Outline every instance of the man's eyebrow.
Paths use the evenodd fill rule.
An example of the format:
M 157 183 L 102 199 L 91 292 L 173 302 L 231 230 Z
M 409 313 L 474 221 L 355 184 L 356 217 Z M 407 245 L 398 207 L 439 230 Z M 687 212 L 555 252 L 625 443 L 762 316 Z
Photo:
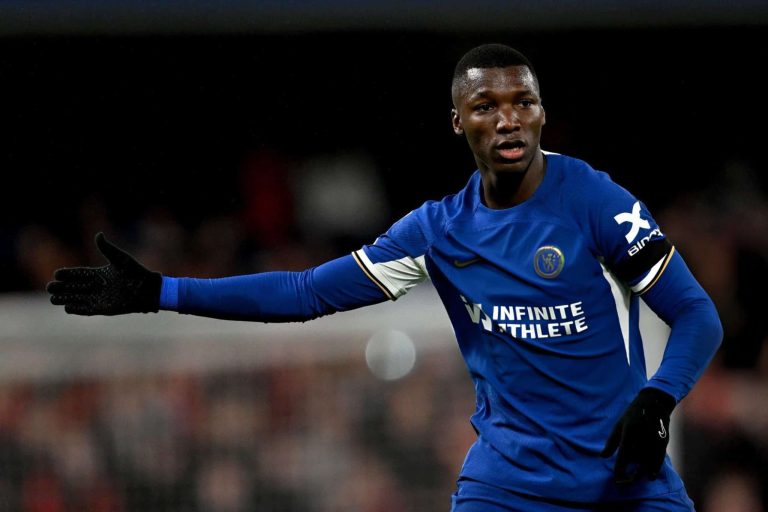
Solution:
M 487 98 L 493 96 L 492 89 L 486 88 L 482 88 L 475 91 L 471 94 L 467 96 L 467 100 L 471 101 L 478 99 Z M 526 88 L 514 92 L 513 96 L 517 97 L 522 96 L 538 96 L 538 93 L 532 88 Z
M 469 101 L 482 98 L 486 98 L 491 95 L 489 89 L 485 89 L 480 89 L 475 91 L 471 94 L 466 97 Z

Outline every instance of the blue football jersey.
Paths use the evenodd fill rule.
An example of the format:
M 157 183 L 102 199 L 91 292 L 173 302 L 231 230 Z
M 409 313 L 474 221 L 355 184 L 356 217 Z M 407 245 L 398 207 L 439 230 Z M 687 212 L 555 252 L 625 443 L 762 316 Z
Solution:
M 682 482 L 667 460 L 657 481 L 645 480 L 619 488 L 613 482 L 613 461 L 599 455 L 618 417 L 647 381 L 639 322 L 638 297 L 656 283 L 675 252 L 644 204 L 602 172 L 577 159 L 546 152 L 546 174 L 532 198 L 512 208 L 496 210 L 483 205 L 481 177 L 476 170 L 463 190 L 440 201 L 430 201 L 403 217 L 373 243 L 353 253 L 359 265 L 390 299 L 396 299 L 425 279 L 431 279 L 449 315 L 476 392 L 476 410 L 470 420 L 479 436 L 464 462 L 460 475 L 525 494 L 589 502 L 657 495 L 681 488 Z

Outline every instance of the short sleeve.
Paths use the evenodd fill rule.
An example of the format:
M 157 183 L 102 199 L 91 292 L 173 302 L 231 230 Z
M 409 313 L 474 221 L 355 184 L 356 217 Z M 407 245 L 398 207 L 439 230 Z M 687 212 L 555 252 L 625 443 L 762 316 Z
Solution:
M 366 245 L 353 253 L 354 258 L 366 274 L 385 294 L 391 300 L 395 300 L 406 293 L 413 287 L 429 279 L 425 264 L 425 258 L 429 245 L 427 205 L 420 208 L 412 211 L 398 221 L 385 233 L 376 239 L 373 244 Z

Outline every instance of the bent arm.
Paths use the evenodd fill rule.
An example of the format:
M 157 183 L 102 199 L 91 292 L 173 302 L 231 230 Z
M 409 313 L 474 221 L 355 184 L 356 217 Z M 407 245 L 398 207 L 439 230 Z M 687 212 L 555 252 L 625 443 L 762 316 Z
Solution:
M 659 278 L 642 297 L 651 309 L 670 326 L 671 330 L 665 351 L 657 371 L 648 382 L 648 386 L 655 387 L 673 396 L 678 402 L 685 397 L 702 374 L 718 349 L 723 337 L 723 330 L 718 314 L 712 301 L 691 273 L 681 256 L 676 252 L 671 258 L 667 267 Z
M 269 272 L 213 279 L 162 277 L 160 309 L 182 313 L 222 319 L 270 322 L 284 322 L 305 321 L 336 312 L 349 310 L 385 301 L 387 297 L 366 275 L 352 256 L 348 255 L 300 272 Z

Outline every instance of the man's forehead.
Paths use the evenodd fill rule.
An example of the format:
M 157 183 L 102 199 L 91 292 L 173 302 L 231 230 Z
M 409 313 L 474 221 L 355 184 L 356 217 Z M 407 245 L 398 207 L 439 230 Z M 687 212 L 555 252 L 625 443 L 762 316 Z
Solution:
M 485 70 L 482 68 L 469 68 L 466 73 L 466 79 L 471 81 L 472 80 L 478 80 L 482 78 Z
M 527 89 L 537 91 L 538 89 L 535 78 L 531 72 L 526 66 L 520 65 L 501 68 L 471 68 L 467 69 L 461 82 L 461 88 L 465 94 L 471 94 L 479 89 L 498 87 L 511 87 Z
M 495 80 L 501 79 L 523 83 L 528 82 L 534 82 L 533 76 L 530 70 L 525 65 L 514 65 L 506 67 L 481 68 L 477 67 L 467 69 L 465 75 L 465 82 L 471 82 Z

